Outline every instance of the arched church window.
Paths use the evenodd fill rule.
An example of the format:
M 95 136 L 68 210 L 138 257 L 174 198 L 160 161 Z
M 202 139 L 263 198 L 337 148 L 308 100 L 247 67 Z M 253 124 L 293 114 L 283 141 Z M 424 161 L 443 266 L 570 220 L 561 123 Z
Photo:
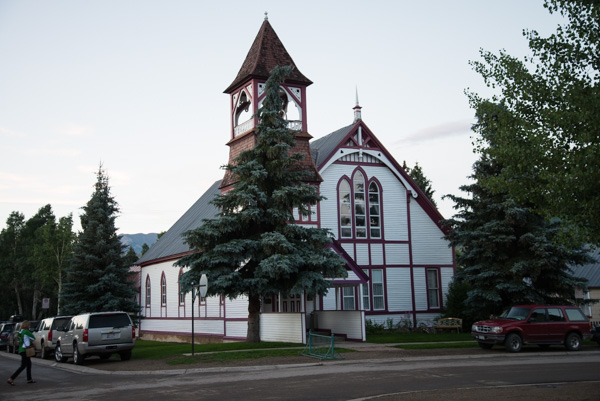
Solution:
M 241 91 L 241 93 L 236 106 L 234 126 L 236 126 L 243 122 L 248 121 L 251 117 L 250 108 L 251 102 L 248 96 L 245 91 Z
M 145 296 L 145 304 L 147 308 L 150 308 L 151 306 L 151 283 L 149 275 L 147 275 L 145 291 L 146 291 Z
M 284 89 L 280 87 L 278 93 L 282 103 L 282 109 L 281 113 L 283 117 L 283 118 L 287 120 L 288 97 Z
M 183 271 L 184 270 L 180 269 L 178 279 L 178 285 L 179 303 L 180 305 L 184 305 L 185 303 L 185 293 L 182 292 L 181 282 L 182 274 L 183 276 Z
M 380 203 L 380 193 L 378 185 L 374 181 L 369 186 L 369 216 L 370 234 L 371 238 L 381 238 L 381 226 Z
M 167 302 L 167 289 L 166 278 L 164 273 L 163 271 L 161 278 L 161 304 L 162 306 L 166 306 Z
M 381 189 L 378 183 L 374 180 L 369 183 L 362 171 L 356 169 L 351 182 L 345 178 L 341 180 L 338 187 L 340 238 L 344 239 L 349 238 L 363 239 L 370 238 L 378 239 L 382 237 Z
M 355 226 L 356 238 L 367 238 L 366 210 L 365 193 L 365 182 L 363 174 L 359 171 L 357 171 L 354 176 L 353 180 L 354 194 L 354 198 Z
M 341 238 L 352 238 L 352 213 L 350 183 L 345 179 L 340 182 L 339 189 L 339 208 L 340 220 Z

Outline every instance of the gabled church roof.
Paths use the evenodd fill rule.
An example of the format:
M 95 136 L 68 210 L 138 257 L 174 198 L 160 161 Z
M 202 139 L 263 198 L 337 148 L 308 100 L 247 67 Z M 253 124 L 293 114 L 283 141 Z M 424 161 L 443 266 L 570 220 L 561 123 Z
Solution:
M 311 142 L 310 146 L 313 159 L 317 168 L 335 151 L 342 141 L 349 133 L 356 124 L 352 124 L 339 129 L 315 141 Z
M 289 54 L 266 18 L 265 19 L 255 39 L 237 76 L 234 80 L 224 92 L 229 94 L 240 85 L 251 77 L 268 79 L 271 70 L 276 66 L 292 66 L 293 70 L 290 75 L 286 78 L 286 82 L 293 83 L 300 83 L 307 86 L 313 83 L 300 72 Z
M 201 196 L 173 226 L 135 263 L 138 265 L 145 265 L 149 262 L 155 263 L 161 260 L 170 260 L 190 252 L 190 248 L 183 240 L 182 235 L 189 230 L 192 230 L 201 226 L 204 219 L 210 219 L 216 217 L 219 211 L 215 206 L 210 203 L 216 195 L 220 194 L 219 185 L 221 181 L 217 181 Z

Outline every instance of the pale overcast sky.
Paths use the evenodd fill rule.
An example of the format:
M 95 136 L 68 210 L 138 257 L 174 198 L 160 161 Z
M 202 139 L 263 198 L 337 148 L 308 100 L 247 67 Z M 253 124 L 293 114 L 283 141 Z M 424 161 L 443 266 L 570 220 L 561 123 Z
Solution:
M 90 198 L 100 162 L 109 174 L 112 193 L 122 209 L 116 223 L 122 235 L 166 231 L 224 171 L 219 168 L 228 161 L 229 99 L 223 92 L 235 78 L 264 19 L 264 12 L 301 72 L 315 83 L 308 88 L 308 129 L 313 138 L 319 138 L 352 122 L 357 87 L 364 121 L 400 164 L 405 160 L 411 168 L 417 161 L 433 184 L 440 211 L 447 218 L 454 214 L 451 202 L 439 199 L 446 193 L 460 194 L 458 187 L 466 183 L 476 157 L 472 152 L 470 125 L 475 121 L 464 92 L 467 87 L 481 93 L 489 93 L 467 61 L 479 59 L 479 48 L 496 51 L 503 48 L 516 57 L 530 53 L 521 31 L 526 27 L 547 34 L 554 31 L 559 19 L 545 11 L 542 0 L 318 1 L 255 1 L 113 0 L 91 1 L 67 0 L 0 0 L 0 229 L 12 211 L 24 212 L 26 219 L 49 202 L 58 218 L 73 212 L 77 230 L 82 207 Z

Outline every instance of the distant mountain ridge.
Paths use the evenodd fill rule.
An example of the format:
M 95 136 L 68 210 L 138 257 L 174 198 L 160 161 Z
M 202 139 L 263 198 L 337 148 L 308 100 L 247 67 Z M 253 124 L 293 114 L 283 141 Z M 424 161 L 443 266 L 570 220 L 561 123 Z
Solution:
M 153 245 L 157 240 L 157 233 L 150 233 L 146 234 L 142 233 L 136 234 L 121 234 L 121 243 L 127 247 L 124 251 L 127 252 L 129 246 L 133 247 L 136 254 L 141 255 L 142 249 L 143 244 L 146 243 L 149 247 Z

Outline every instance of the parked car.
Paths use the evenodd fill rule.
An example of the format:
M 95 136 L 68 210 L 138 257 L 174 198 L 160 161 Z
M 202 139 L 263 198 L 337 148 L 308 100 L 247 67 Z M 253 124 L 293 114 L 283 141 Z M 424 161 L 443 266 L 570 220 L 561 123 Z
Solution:
M 9 337 L 13 330 L 15 325 L 15 323 L 11 322 L 5 322 L 0 325 L 0 348 L 5 348 L 8 350 L 7 346 Z
M 17 354 L 20 345 L 19 342 L 19 333 L 21 329 L 22 321 L 15 324 L 14 329 L 8 337 L 7 346 L 7 352 Z M 39 321 L 30 321 L 30 326 L 29 331 L 35 334 L 39 323 Z
M 38 330 L 34 333 L 35 339 L 33 343 L 36 351 L 36 355 L 43 359 L 49 358 L 54 352 L 58 336 L 57 328 L 66 327 L 71 319 L 71 316 L 59 316 L 57 317 L 51 317 L 44 319 L 39 323 Z
M 471 334 L 481 348 L 489 349 L 496 345 L 504 345 L 509 352 L 519 352 L 524 344 L 536 344 L 543 347 L 547 347 L 553 344 L 561 344 L 571 351 L 579 350 L 582 344 L 582 340 L 591 338 L 591 325 L 584 313 L 577 306 L 521 305 L 512 307 L 496 319 L 475 322 L 472 326 Z
M 129 315 L 124 312 L 100 312 L 77 315 L 72 318 L 67 327 L 58 330 L 58 337 L 55 349 L 55 358 L 57 362 L 66 362 L 71 356 L 75 364 L 83 364 L 85 358 L 96 355 L 103 359 L 108 359 L 113 353 L 118 353 L 122 360 L 129 360 L 135 344 L 136 330 Z
M 19 343 L 19 336 L 18 336 L 21 326 L 21 322 L 17 322 L 19 323 L 15 323 L 12 331 L 8 336 L 7 340 L 6 351 L 9 353 L 18 353 Z

